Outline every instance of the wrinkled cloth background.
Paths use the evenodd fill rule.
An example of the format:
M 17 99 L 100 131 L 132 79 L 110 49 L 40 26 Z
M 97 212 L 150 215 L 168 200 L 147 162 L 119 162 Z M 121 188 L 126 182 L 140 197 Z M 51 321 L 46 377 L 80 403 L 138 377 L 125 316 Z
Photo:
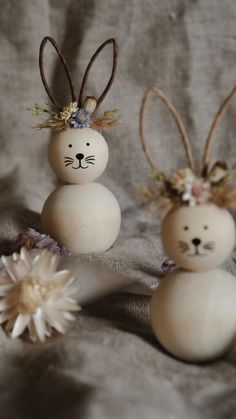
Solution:
M 150 171 L 140 148 L 138 132 L 138 114 L 142 96 L 146 88 L 156 84 L 166 90 L 181 113 L 188 129 L 196 161 L 199 168 L 205 138 L 213 117 L 222 101 L 236 82 L 235 70 L 236 54 L 236 3 L 232 0 L 169 0 L 42 0 L 1 0 L 0 31 L 0 176 L 0 225 L 1 253 L 18 233 L 29 226 L 39 226 L 39 213 L 46 198 L 56 185 L 56 180 L 47 162 L 47 149 L 50 133 L 46 129 L 36 133 L 30 128 L 36 121 L 25 108 L 35 102 L 44 103 L 47 99 L 40 79 L 38 67 L 38 48 L 43 35 L 54 36 L 64 51 L 78 89 L 88 60 L 99 44 L 109 37 L 116 37 L 119 47 L 119 60 L 116 80 L 100 109 L 121 108 L 123 115 L 120 126 L 107 135 L 110 151 L 109 167 L 100 180 L 116 194 L 121 206 L 123 219 L 121 233 L 113 248 L 104 254 L 82 257 L 92 263 L 101 263 L 152 286 L 161 278 L 159 268 L 163 256 L 159 239 L 159 215 L 151 213 L 135 191 L 150 181 Z M 130 419 L 201 418 L 221 419 L 236 418 L 236 358 L 234 353 L 224 359 L 203 366 L 186 364 L 173 359 L 161 350 L 151 332 L 148 317 L 149 296 L 122 293 L 110 296 L 83 310 L 76 324 L 66 337 L 58 337 L 44 345 L 32 345 L 23 341 L 12 341 L 0 331 L 0 419 L 53 418 L 57 419 L 122 418 Z M 156 100 L 147 112 L 146 134 L 153 154 L 165 170 L 169 170 L 185 166 L 184 158 L 176 129 L 171 119 Z M 231 164 L 235 161 L 236 106 L 232 106 L 225 117 L 214 143 L 214 159 L 228 159 Z M 56 55 L 51 48 L 48 54 L 47 75 L 59 98 L 66 104 L 68 99 L 64 76 L 61 72 Z M 108 49 L 98 61 L 90 79 L 89 93 L 98 93 L 105 84 L 111 63 Z M 226 266 L 232 271 L 236 271 L 233 257 Z

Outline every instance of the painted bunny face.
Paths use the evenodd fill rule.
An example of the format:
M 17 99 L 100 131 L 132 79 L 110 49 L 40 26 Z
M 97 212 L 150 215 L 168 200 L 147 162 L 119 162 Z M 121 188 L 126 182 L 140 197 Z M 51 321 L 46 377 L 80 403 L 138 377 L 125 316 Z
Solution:
M 213 204 L 206 204 L 193 207 L 182 206 L 173 208 L 166 216 L 163 222 L 161 230 L 161 235 L 164 249 L 169 257 L 174 260 L 177 265 L 187 270 L 194 271 L 205 271 L 213 269 L 222 264 L 229 256 L 235 244 L 235 226 L 233 218 L 228 211 Z
M 95 181 L 104 171 L 108 162 L 109 153 L 107 144 L 103 136 L 96 130 L 89 128 L 85 128 L 81 129 L 68 129 L 59 133 L 55 133 L 51 140 L 49 147 L 49 161 L 52 168 L 58 177 L 66 183 L 80 184 Z

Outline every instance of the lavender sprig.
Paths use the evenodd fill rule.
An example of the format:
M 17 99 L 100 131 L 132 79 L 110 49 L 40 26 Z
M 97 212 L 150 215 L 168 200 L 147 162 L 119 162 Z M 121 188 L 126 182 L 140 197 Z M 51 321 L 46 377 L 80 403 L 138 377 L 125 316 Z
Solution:
M 177 266 L 174 261 L 168 258 L 165 258 L 162 263 L 161 265 L 161 269 L 163 273 L 174 272 L 177 270 Z
M 48 235 L 39 232 L 32 228 L 28 228 L 25 232 L 20 234 L 14 243 L 12 247 L 12 252 L 19 252 L 23 245 L 28 251 L 35 248 L 42 249 L 46 249 L 50 251 L 55 254 L 62 255 L 69 255 L 71 254 L 68 249 L 64 246 L 61 247 L 55 240 Z

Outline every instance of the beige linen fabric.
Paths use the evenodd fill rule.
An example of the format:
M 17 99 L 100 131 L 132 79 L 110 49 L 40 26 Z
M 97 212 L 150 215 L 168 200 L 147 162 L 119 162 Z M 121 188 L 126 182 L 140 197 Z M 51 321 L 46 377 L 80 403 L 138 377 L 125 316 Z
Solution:
M 39 215 L 44 201 L 57 182 L 47 163 L 47 147 L 50 134 L 46 129 L 36 133 L 31 128 L 35 121 L 25 109 L 35 101 L 42 103 L 48 100 L 41 83 L 38 68 L 38 47 L 43 36 L 50 35 L 56 38 L 64 51 L 78 90 L 85 67 L 91 55 L 101 42 L 114 35 L 119 45 L 119 62 L 115 83 L 100 110 L 120 107 L 123 114 L 122 123 L 117 129 L 106 135 L 110 150 L 109 166 L 101 181 L 115 193 L 121 205 L 123 220 L 120 236 L 113 248 L 104 254 L 86 257 L 90 262 L 105 264 L 151 286 L 155 285 L 160 278 L 159 267 L 163 256 L 159 239 L 159 214 L 150 212 L 136 193 L 136 189 L 150 181 L 150 170 L 141 152 L 138 136 L 138 114 L 142 96 L 146 88 L 156 84 L 166 90 L 181 113 L 188 128 L 198 168 L 203 150 L 203 142 L 212 119 L 220 103 L 236 82 L 235 72 L 236 42 L 235 30 L 236 4 L 233 0 L 191 0 L 62 0 L 0 0 L 0 89 L 1 93 L 0 112 L 0 224 L 1 252 L 18 233 L 29 225 L 38 227 Z M 0 417 L 13 419 L 46 418 L 53 419 L 102 418 L 149 419 L 208 418 L 215 419 L 236 418 L 235 375 L 235 355 L 205 366 L 188 365 L 171 358 L 161 350 L 151 332 L 148 317 L 149 297 L 128 294 L 116 294 L 96 303 L 84 310 L 75 326 L 66 337 L 59 337 L 44 345 L 33 346 L 23 341 L 11 341 L 1 331 L 0 366 Z M 153 154 L 165 170 L 185 166 L 184 157 L 174 125 L 157 100 L 147 113 L 147 136 Z M 227 113 L 214 146 L 214 157 L 234 162 L 236 152 L 234 147 L 236 122 L 234 105 Z M 68 101 L 63 75 L 54 52 L 47 52 L 48 62 L 47 73 L 53 87 L 64 104 Z M 89 92 L 96 93 L 105 85 L 110 66 L 110 56 L 108 50 L 99 60 L 91 78 Z M 235 273 L 235 265 L 232 257 L 227 267 Z

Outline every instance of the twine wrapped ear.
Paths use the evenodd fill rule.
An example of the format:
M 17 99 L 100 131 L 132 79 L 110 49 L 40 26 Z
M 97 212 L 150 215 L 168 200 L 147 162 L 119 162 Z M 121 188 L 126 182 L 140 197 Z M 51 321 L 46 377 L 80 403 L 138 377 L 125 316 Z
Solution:
M 71 94 L 72 102 L 76 102 L 76 97 L 72 80 L 65 58 L 57 43 L 56 42 L 52 37 L 48 36 L 44 37 L 41 43 L 39 53 L 39 65 L 42 82 L 49 97 L 53 104 L 61 110 L 62 106 L 58 104 L 52 91 L 47 83 L 44 68 L 44 50 L 47 42 L 50 42 L 55 49 L 57 53 L 64 68 L 69 84 Z
M 208 134 L 206 141 L 203 157 L 203 176 L 207 175 L 209 163 L 211 155 L 212 147 L 213 137 L 222 120 L 225 113 L 232 101 L 236 95 L 236 85 L 225 99 L 221 105 L 213 121 Z
M 111 75 L 107 84 L 105 88 L 101 94 L 98 99 L 97 99 L 93 97 L 86 97 L 85 102 L 85 108 L 86 106 L 86 102 L 90 102 L 91 103 L 93 99 L 93 112 L 97 106 L 102 102 L 110 89 L 114 79 L 117 65 L 118 52 L 117 51 L 117 44 L 114 38 L 110 38 L 100 45 L 98 49 L 96 51 L 91 58 L 85 71 L 80 90 L 78 100 L 78 107 L 84 107 L 83 96 L 84 90 L 88 80 L 89 73 L 92 67 L 92 66 L 100 53 L 107 45 L 112 44 L 113 50 L 113 62 L 112 66 Z
M 162 172 L 160 168 L 156 164 L 152 157 L 145 138 L 144 131 L 144 115 L 145 109 L 148 99 L 152 96 L 157 95 L 165 105 L 170 112 L 174 119 L 180 134 L 181 139 L 183 144 L 188 165 L 190 169 L 194 172 L 194 164 L 192 156 L 191 148 L 189 139 L 183 122 L 177 110 L 171 102 L 167 96 L 160 88 L 156 87 L 151 87 L 153 88 L 148 89 L 145 94 L 142 101 L 140 112 L 140 137 L 143 151 L 152 170 L 156 173 L 161 174 Z

